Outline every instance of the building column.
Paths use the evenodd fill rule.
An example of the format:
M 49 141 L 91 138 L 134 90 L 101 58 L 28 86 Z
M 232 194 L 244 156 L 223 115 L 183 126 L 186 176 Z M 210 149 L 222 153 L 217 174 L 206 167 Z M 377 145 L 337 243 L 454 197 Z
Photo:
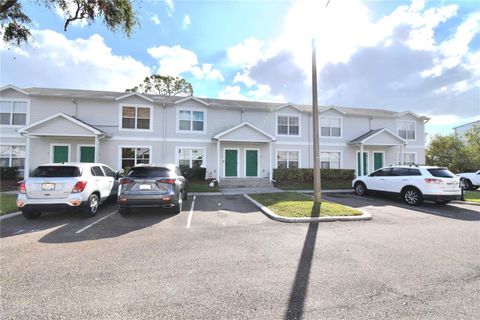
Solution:
M 364 148 L 363 144 L 360 144 L 360 167 L 359 176 L 365 175 L 364 174 L 364 158 L 363 156 L 364 152 Z
M 273 178 L 272 163 L 272 141 L 270 141 L 269 144 L 269 178 L 271 182 Z
M 220 159 L 221 161 L 220 152 L 220 139 L 218 139 L 217 142 L 217 183 L 221 182 L 220 181 Z
M 403 166 L 404 162 L 404 145 L 400 145 L 400 164 L 402 164 Z
M 26 137 L 25 153 L 24 172 L 24 178 L 28 178 L 29 177 L 30 169 L 30 148 L 31 138 L 29 134 L 27 134 Z
M 97 136 L 95 136 L 95 140 L 94 155 L 94 162 L 99 162 L 99 137 Z

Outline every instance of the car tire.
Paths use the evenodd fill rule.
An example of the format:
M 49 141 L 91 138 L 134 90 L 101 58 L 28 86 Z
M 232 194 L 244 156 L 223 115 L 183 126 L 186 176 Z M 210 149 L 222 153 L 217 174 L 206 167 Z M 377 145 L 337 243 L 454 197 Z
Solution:
M 96 194 L 91 194 L 88 199 L 83 208 L 83 214 L 87 216 L 88 217 L 92 217 L 96 215 L 97 214 L 100 203 L 99 198 Z
M 435 202 L 435 203 L 441 205 L 445 205 L 451 202 L 450 200 L 438 200 L 436 201 Z
M 31 220 L 39 218 L 41 216 L 42 212 L 37 210 L 22 210 L 22 213 L 23 217 L 29 220 Z
M 175 214 L 179 214 L 182 210 L 183 205 L 183 201 L 181 197 L 179 197 L 179 199 L 177 203 L 172 209 L 172 212 Z
M 119 208 L 118 211 L 120 215 L 125 216 L 129 214 L 130 214 L 131 210 L 130 208 Z
M 468 179 L 463 179 L 462 182 L 464 191 L 465 190 L 473 190 L 473 186 L 472 182 Z
M 410 187 L 405 189 L 402 193 L 402 198 L 407 205 L 412 205 L 412 206 L 421 204 L 423 200 L 422 194 L 419 190 L 415 188 Z
M 367 191 L 367 189 L 366 185 L 362 182 L 356 182 L 354 186 L 355 195 L 356 193 L 358 196 L 362 196 L 366 195 Z

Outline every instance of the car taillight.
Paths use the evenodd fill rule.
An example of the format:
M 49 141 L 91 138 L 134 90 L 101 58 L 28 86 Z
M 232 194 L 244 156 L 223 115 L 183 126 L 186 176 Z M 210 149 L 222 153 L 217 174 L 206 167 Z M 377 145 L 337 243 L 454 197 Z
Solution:
M 78 181 L 74 186 L 71 192 L 72 193 L 82 193 L 85 188 L 87 184 L 87 181 Z
M 442 179 L 429 178 L 425 178 L 425 181 L 428 183 L 436 184 L 440 184 L 444 182 L 443 181 Z
M 133 180 L 127 178 L 123 178 L 119 180 L 119 184 L 122 185 L 127 184 L 133 182 Z
M 25 194 L 26 193 L 26 189 L 25 182 L 20 182 L 19 185 L 19 193 Z
M 171 184 L 175 184 L 176 180 L 177 179 L 163 179 L 156 181 L 160 183 Z

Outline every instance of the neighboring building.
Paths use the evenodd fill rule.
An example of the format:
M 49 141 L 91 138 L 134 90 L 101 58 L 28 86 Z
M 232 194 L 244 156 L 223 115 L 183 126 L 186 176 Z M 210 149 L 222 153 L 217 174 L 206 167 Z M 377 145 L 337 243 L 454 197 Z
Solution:
M 119 169 L 142 163 L 175 163 L 185 166 L 206 168 L 208 178 L 271 178 L 273 168 L 313 168 L 312 151 L 311 107 L 303 105 L 210 99 L 191 97 L 175 97 L 116 92 L 39 88 L 20 89 L 13 86 L 7 86 L 0 89 L 1 141 L 1 166 L 25 166 L 27 173 L 40 164 L 50 162 L 80 161 L 89 162 L 98 161 Z M 362 166 L 366 174 L 387 164 L 408 163 L 425 163 L 424 123 L 429 119 L 408 111 L 399 112 L 377 109 L 330 107 L 320 107 L 321 168 L 345 168 L 354 169 L 359 173 Z M 358 156 L 363 151 L 363 158 Z
M 456 135 L 462 138 L 462 139 L 465 138 L 465 133 L 469 130 L 473 128 L 475 126 L 479 126 L 480 128 L 480 120 L 478 120 L 459 126 L 453 128 Z

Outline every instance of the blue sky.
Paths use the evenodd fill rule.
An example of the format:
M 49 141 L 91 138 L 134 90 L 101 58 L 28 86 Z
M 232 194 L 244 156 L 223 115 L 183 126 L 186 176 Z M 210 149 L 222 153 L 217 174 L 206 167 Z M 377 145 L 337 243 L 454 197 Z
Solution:
M 334 0 L 325 8 L 326 0 L 286 1 L 191 1 L 134 1 L 140 23 L 131 38 L 107 30 L 100 22 L 90 25 L 75 23 L 64 33 L 62 12 L 45 8 L 33 2 L 24 2 L 25 10 L 33 21 L 33 38 L 29 46 L 11 50 L 1 46 L 1 85 L 12 84 L 22 87 L 37 86 L 123 91 L 140 83 L 146 75 L 162 73 L 183 77 L 193 84 L 195 95 L 201 97 L 306 103 L 311 102 L 310 49 L 311 37 L 316 36 L 318 47 L 319 100 L 322 104 L 355 107 L 385 108 L 396 111 L 410 110 L 433 118 L 427 125 L 428 133 L 450 133 L 453 126 L 480 118 L 480 10 L 478 1 L 382 1 Z

